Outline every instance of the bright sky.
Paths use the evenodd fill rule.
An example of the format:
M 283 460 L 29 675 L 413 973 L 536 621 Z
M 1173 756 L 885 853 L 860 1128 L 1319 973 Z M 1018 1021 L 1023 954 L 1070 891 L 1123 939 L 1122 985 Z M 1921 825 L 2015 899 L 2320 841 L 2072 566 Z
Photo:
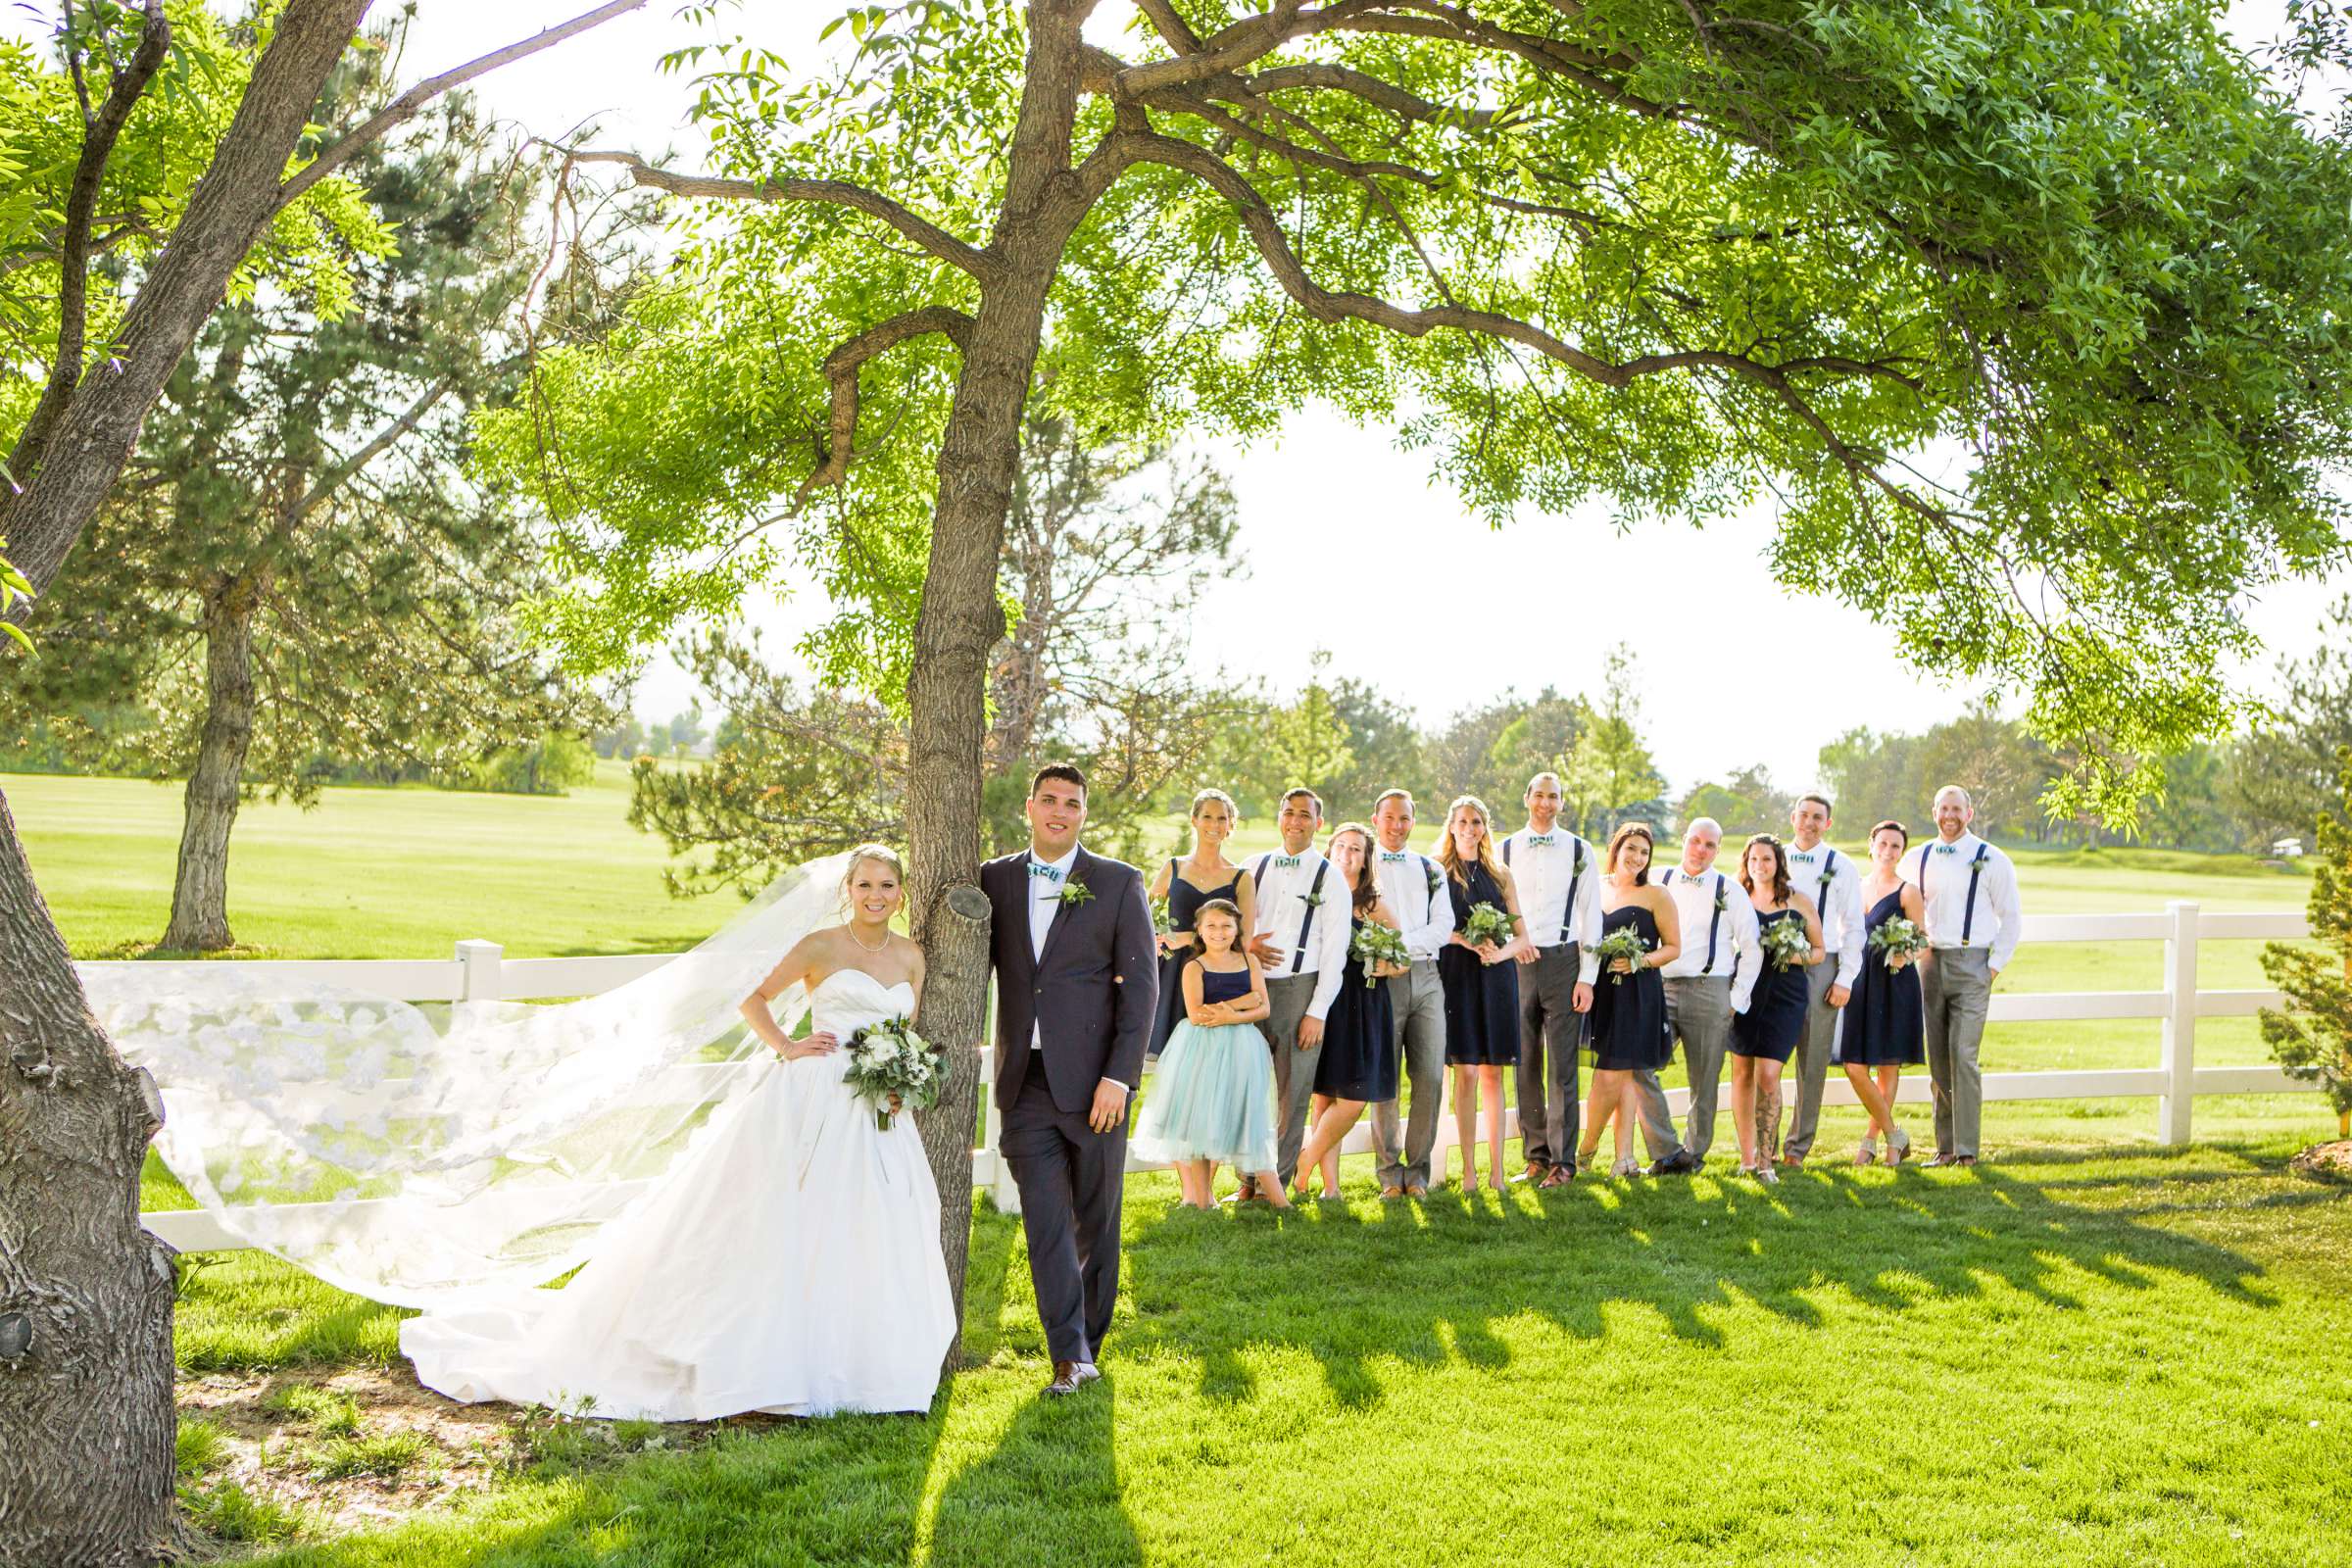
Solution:
M 1364 678 L 1415 709 L 1426 725 L 1512 686 L 1529 695 L 1545 684 L 1596 693 L 1603 652 L 1622 640 L 1638 645 L 1651 742 L 1674 790 L 1759 760 L 1786 786 L 1810 782 L 1819 746 L 1851 725 L 1915 731 L 1962 710 L 1972 694 L 1925 680 L 1891 657 L 1889 638 L 1861 614 L 1826 599 L 1788 593 L 1773 582 L 1763 558 L 1773 519 L 1765 509 L 1703 531 L 1662 525 L 1620 536 L 1601 513 L 1528 518 L 1496 533 L 1471 518 L 1446 487 L 1431 484 L 1429 457 L 1396 451 L 1391 430 L 1355 428 L 1324 408 L 1297 416 L 1280 438 L 1246 450 L 1218 448 L 1240 503 L 1239 552 L 1250 571 L 1213 594 L 1192 626 L 1196 648 L 1284 688 L 1303 677 L 1311 653 L 1328 647 L 1336 674 Z M 656 0 L 643 11 L 481 80 L 474 89 L 496 113 L 534 134 L 561 139 L 586 119 L 602 121 L 596 143 L 647 153 L 694 145 L 683 125 L 686 81 L 656 70 L 663 51 L 710 34 L 675 20 L 675 0 Z M 1690 638 L 1656 613 L 1662 604 L 1740 606 L 1761 598 L 1781 608 L 1781 622 L 1818 657 L 1822 696 L 1797 703 L 1756 701 L 1746 695 L 1741 648 L 1720 637 Z M 1476 660 L 1398 652 L 1397 619 L 1307 614 L 1294 588 L 1342 553 L 1363 559 L 1376 577 L 1441 596 L 1440 621 L 1478 645 Z M 585 10 L 588 0 L 421 0 L 403 78 L 413 81 Z M 2352 586 L 2352 573 L 2335 582 L 2298 584 L 2271 593 L 2255 616 L 2277 652 L 2307 652 L 2325 603 Z M 840 4 L 754 0 L 728 21 L 794 61 L 810 54 L 815 26 Z M 777 652 L 831 611 L 810 588 L 746 610 Z M 639 683 L 639 711 L 666 716 L 698 695 L 692 679 L 662 660 Z M 2281 33 L 2282 0 L 2237 0 L 2228 20 L 2248 49 Z M 28 8 L 0 10 L 0 28 L 25 33 Z M 2270 656 L 2245 674 L 2267 687 Z M 1654 585 L 1654 593 L 1621 595 L 1624 583 Z

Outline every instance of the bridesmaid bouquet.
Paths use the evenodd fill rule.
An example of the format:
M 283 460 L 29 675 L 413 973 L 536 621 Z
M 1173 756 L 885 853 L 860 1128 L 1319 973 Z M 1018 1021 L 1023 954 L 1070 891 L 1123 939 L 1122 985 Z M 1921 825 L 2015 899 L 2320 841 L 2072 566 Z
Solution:
M 887 1132 L 893 1125 L 894 1113 L 888 1106 L 890 1096 L 898 1096 L 903 1108 L 929 1109 L 938 1102 L 945 1071 L 944 1054 L 911 1029 L 909 1020 L 903 1016 L 883 1020 L 855 1031 L 846 1045 L 850 1063 L 842 1079 L 858 1096 L 874 1103 L 877 1129 Z
M 1871 932 L 1867 945 L 1890 970 L 1900 967 L 1895 961 L 1898 955 L 1906 958 L 1928 945 L 1926 934 L 1916 922 L 1900 915 L 1886 920 Z
M 1175 928 L 1168 898 L 1164 896 L 1149 900 L 1153 928 L 1156 935 L 1165 936 L 1173 933 Z
M 1378 983 L 1379 978 L 1373 971 L 1382 964 L 1403 965 L 1409 963 L 1410 956 L 1400 932 L 1377 921 L 1366 920 L 1351 939 L 1350 955 L 1358 960 L 1365 972 L 1365 983 L 1368 988 Z
M 1467 915 L 1463 932 L 1466 941 L 1475 946 L 1500 948 L 1508 945 L 1513 938 L 1513 917 L 1504 910 L 1490 903 L 1481 903 L 1472 906 Z
M 1762 932 L 1762 948 L 1776 970 L 1784 970 L 1801 963 L 1810 955 L 1811 943 L 1801 919 L 1775 920 Z
M 1613 961 L 1621 957 L 1638 966 L 1651 950 L 1633 925 L 1622 925 L 1608 930 L 1593 950 L 1613 984 L 1622 983 L 1627 976 L 1614 970 Z

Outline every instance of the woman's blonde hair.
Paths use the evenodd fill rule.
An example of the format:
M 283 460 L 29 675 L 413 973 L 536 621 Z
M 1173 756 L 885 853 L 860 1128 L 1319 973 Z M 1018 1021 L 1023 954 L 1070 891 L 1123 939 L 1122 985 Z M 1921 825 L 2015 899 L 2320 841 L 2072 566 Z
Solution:
M 844 918 L 849 918 L 852 906 L 851 890 L 861 866 L 870 861 L 878 861 L 888 866 L 899 882 L 903 903 L 906 876 L 904 861 L 899 852 L 890 846 L 876 842 L 867 842 L 854 848 L 842 878 L 840 890 L 841 902 Z
M 1443 835 L 1436 859 L 1455 881 L 1467 885 L 1466 873 L 1460 860 L 1452 830 L 1452 822 L 1456 812 L 1466 808 L 1476 811 L 1484 831 L 1478 850 L 1478 861 L 1499 880 L 1500 866 L 1495 854 L 1491 812 L 1483 801 L 1469 794 L 1455 797 L 1447 808 Z

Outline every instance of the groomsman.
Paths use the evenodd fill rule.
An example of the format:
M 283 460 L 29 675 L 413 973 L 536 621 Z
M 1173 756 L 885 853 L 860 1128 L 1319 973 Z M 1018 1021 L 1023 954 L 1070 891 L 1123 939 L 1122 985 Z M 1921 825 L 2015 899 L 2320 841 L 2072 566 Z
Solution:
M 1558 775 L 1547 770 L 1532 778 L 1524 795 L 1528 825 L 1502 839 L 1498 854 L 1513 872 L 1526 931 L 1534 948 L 1520 957 L 1521 1046 L 1516 1074 L 1518 1116 L 1526 1167 L 1522 1178 L 1548 1186 L 1561 1186 L 1574 1175 L 1579 1133 L 1580 1044 L 1600 961 L 1593 952 L 1601 933 L 1599 858 L 1587 840 L 1557 824 L 1563 796 Z
M 1832 822 L 1832 804 L 1824 795 L 1810 794 L 1800 797 L 1790 814 L 1792 840 L 1786 848 L 1790 887 L 1814 899 L 1822 928 L 1824 961 L 1808 969 L 1808 1012 L 1795 1056 L 1796 1103 L 1781 1164 L 1801 1166 L 1816 1137 L 1827 1070 L 1845 1007 L 1864 956 L 1864 912 L 1860 897 L 1861 866 L 1822 841 Z
M 1453 928 L 1452 908 L 1443 872 L 1432 858 L 1407 848 L 1416 812 L 1410 792 L 1395 788 L 1377 798 L 1371 822 L 1378 843 L 1373 858 L 1383 897 L 1396 918 L 1411 961 L 1408 973 L 1389 979 L 1395 1033 L 1410 1091 L 1411 1106 L 1399 1145 L 1397 1102 L 1382 1102 L 1373 1106 L 1373 1127 L 1382 1198 L 1425 1197 L 1432 1172 L 1431 1158 L 1442 1110 L 1446 1077 L 1445 1004 L 1436 962 Z
M 1677 1142 L 1662 1086 L 1655 1071 L 1636 1072 L 1642 1134 L 1653 1156 L 1652 1175 L 1694 1174 L 1702 1168 L 1714 1133 L 1719 1086 L 1734 1016 L 1745 1011 L 1762 968 L 1759 921 L 1738 877 L 1714 867 L 1723 833 L 1713 818 L 1699 817 L 1687 828 L 1682 860 L 1653 878 L 1673 899 L 1681 919 L 1681 955 L 1662 970 L 1670 1030 L 1681 1042 L 1690 1083 L 1690 1100 L 1683 1140 Z
M 1922 891 L 1930 952 L 1921 967 L 1926 1015 L 1925 1048 L 1931 1074 L 1937 1152 L 1930 1164 L 1973 1166 L 1978 1159 L 1982 1107 L 1980 1053 L 1992 982 L 2013 956 L 2021 935 L 2022 914 L 2014 865 L 2006 855 L 1970 831 L 1974 805 L 1963 787 L 1948 784 L 1936 793 L 1933 808 L 1938 837 L 1902 860 L 1900 875 Z
M 1265 975 L 1270 1013 L 1259 1025 L 1272 1053 L 1278 1108 L 1278 1175 L 1286 1187 L 1293 1182 L 1322 1046 L 1324 1020 L 1342 983 L 1350 935 L 1350 901 L 1342 876 L 1312 845 L 1323 820 L 1322 803 L 1313 790 L 1295 787 L 1282 797 L 1278 818 L 1283 850 L 1258 856 L 1248 864 L 1255 891 L 1254 929 L 1248 945 Z M 1239 1200 L 1259 1197 L 1252 1177 L 1245 1175 Z

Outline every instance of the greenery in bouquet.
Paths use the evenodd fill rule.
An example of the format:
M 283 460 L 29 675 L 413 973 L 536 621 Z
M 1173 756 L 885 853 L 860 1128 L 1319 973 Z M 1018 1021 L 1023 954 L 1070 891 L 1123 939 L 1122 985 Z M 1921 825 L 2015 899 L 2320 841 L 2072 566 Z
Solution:
M 1622 958 L 1638 966 L 1651 950 L 1635 927 L 1625 924 L 1607 931 L 1593 950 L 1612 983 L 1621 983 L 1627 976 L 1613 968 L 1614 960 Z
M 1401 934 L 1396 928 L 1368 919 L 1360 925 L 1351 940 L 1350 953 L 1363 967 L 1367 989 L 1380 979 L 1375 971 L 1382 965 L 1409 965 L 1410 956 Z
M 898 1097 L 901 1108 L 928 1109 L 937 1104 L 945 1075 L 943 1054 L 912 1029 L 908 1018 L 902 1016 L 882 1020 L 854 1032 L 846 1047 L 851 1061 L 842 1078 L 858 1097 L 874 1103 L 877 1128 L 888 1130 L 893 1124 L 892 1095 Z
M 1803 963 L 1810 954 L 1812 945 L 1803 918 L 1774 920 L 1762 930 L 1761 942 L 1765 955 L 1775 969 L 1784 970 Z
M 1464 939 L 1474 946 L 1500 948 L 1508 945 L 1513 940 L 1515 917 L 1502 908 L 1489 903 L 1481 903 L 1472 906 L 1468 913 L 1463 930 Z
M 1906 917 L 1896 916 L 1886 920 L 1871 932 L 1867 946 L 1890 969 L 1898 967 L 1897 957 L 1907 960 L 1927 946 L 1926 932 L 1916 923 Z

